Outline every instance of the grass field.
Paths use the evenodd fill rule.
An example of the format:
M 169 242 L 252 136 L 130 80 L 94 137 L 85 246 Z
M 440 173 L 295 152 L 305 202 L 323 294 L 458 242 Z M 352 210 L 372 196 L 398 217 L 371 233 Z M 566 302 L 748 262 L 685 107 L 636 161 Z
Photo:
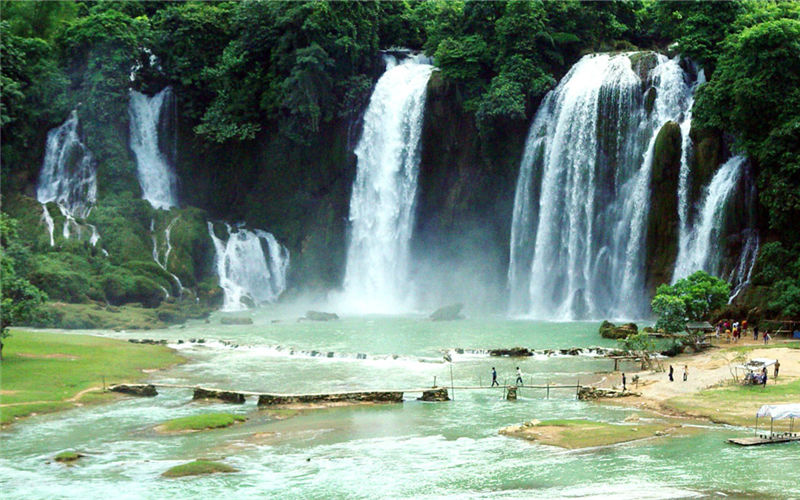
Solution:
M 137 381 L 145 377 L 144 369 L 160 369 L 182 362 L 183 358 L 165 346 L 136 344 L 114 339 L 82 335 L 14 330 L 11 336 L 5 339 L 4 358 L 0 366 L 0 423 L 7 425 L 17 418 L 36 413 L 50 412 L 73 407 L 79 399 L 80 404 L 95 403 L 109 400 L 118 396 L 92 389 L 116 383 Z

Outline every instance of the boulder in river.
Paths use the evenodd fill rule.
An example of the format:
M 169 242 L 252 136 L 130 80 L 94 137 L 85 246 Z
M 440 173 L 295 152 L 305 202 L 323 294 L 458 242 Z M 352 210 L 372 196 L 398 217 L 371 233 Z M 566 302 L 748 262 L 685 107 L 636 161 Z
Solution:
M 638 333 L 638 326 L 634 323 L 629 323 L 618 326 L 608 321 L 603 321 L 599 329 L 599 332 L 602 337 L 612 339 L 624 339 L 631 335 L 634 335 Z
M 449 401 L 450 399 L 448 395 L 447 389 L 443 387 L 439 387 L 437 388 L 433 388 L 429 390 L 424 391 L 422 395 L 418 400 L 439 402 L 444 401 Z
M 534 353 L 531 349 L 523 347 L 512 347 L 514 348 L 509 348 L 493 349 L 489 351 L 490 356 L 494 356 L 497 357 L 501 356 L 514 357 L 528 357 L 533 355 Z
M 430 319 L 434 321 L 449 321 L 461 319 L 464 319 L 464 316 L 460 314 L 463 307 L 463 303 L 456 303 L 449 305 L 445 306 L 438 309 L 431 314 Z
M 316 311 L 311 310 L 306 312 L 305 319 L 313 321 L 328 321 L 335 320 L 339 319 L 338 314 L 326 312 Z
M 116 392 L 137 396 L 150 397 L 156 396 L 158 394 L 154 385 L 148 384 L 120 384 L 111 386 L 109 390 Z

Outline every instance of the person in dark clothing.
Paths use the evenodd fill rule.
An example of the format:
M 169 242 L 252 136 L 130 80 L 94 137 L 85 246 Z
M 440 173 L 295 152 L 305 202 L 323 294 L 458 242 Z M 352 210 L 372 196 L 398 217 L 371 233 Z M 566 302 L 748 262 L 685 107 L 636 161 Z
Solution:
M 753 329 L 754 341 L 757 341 L 758 339 L 759 333 L 759 329 L 758 325 L 755 325 Z
M 688 375 L 688 365 L 685 365 L 684 367 L 683 380 L 684 382 L 687 381 Z
M 674 381 L 674 369 L 672 365 L 670 365 L 669 368 L 669 380 L 670 382 Z
M 497 385 L 498 387 L 499 385 L 499 384 L 497 380 L 497 373 L 494 366 L 493 368 L 492 366 L 492 382 L 491 386 L 493 387 Z
M 622 374 L 622 383 L 623 393 L 626 389 L 626 376 L 624 372 Z

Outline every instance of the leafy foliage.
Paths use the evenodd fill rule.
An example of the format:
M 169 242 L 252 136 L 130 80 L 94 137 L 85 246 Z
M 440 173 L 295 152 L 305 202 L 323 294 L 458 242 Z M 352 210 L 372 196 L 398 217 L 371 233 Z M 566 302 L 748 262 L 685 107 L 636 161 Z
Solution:
M 659 286 L 653 299 L 651 305 L 653 311 L 659 318 L 656 324 L 656 328 L 662 328 L 668 332 L 677 332 L 683 330 L 687 321 L 697 321 L 706 319 L 712 311 L 721 307 L 726 303 L 730 293 L 730 285 L 726 282 L 701 271 L 697 271 L 688 277 L 678 281 L 673 285 L 663 285 Z

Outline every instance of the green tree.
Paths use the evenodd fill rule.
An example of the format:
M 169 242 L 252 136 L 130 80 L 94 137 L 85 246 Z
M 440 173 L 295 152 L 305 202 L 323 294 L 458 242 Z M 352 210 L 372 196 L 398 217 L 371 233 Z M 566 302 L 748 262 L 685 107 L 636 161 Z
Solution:
M 683 331 L 686 325 L 686 305 L 683 299 L 677 296 L 666 294 L 657 294 L 653 299 L 651 303 L 652 312 L 659 317 L 654 328 L 661 329 L 668 333 L 673 333 Z
M 17 276 L 14 265 L 14 260 L 5 250 L 17 237 L 16 221 L 5 214 L 0 213 L 0 243 L 2 243 L 2 253 L 0 257 L 0 282 L 0 360 L 2 360 L 3 339 L 8 336 L 8 327 L 17 324 L 32 320 L 41 312 L 40 307 L 47 299 L 47 295 L 31 284 L 24 278 Z
M 688 277 L 677 281 L 674 285 L 660 285 L 651 303 L 652 310 L 659 317 L 656 327 L 669 332 L 683 331 L 686 321 L 699 321 L 707 318 L 712 311 L 725 305 L 730 294 L 730 285 L 726 282 L 710 275 L 703 271 L 697 271 Z

